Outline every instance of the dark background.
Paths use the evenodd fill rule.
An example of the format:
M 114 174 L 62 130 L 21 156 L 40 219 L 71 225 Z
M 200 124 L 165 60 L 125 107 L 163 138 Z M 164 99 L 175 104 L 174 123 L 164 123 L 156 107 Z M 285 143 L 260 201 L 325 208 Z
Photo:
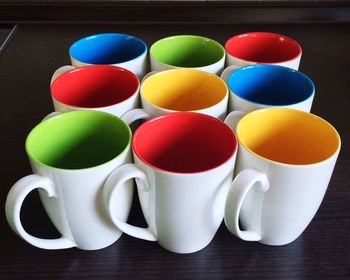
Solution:
M 14 24 L 19 24 L 0 54 L 0 118 L 2 126 L 0 153 L 1 186 L 0 201 L 0 279 L 67 279 L 76 278 L 99 279 L 220 279 L 350 279 L 350 162 L 349 158 L 350 116 L 350 17 L 348 1 L 250 1 L 246 2 L 212 1 L 165 2 L 161 1 L 74 1 L 69 3 L 60 1 L 0 1 L 0 38 L 5 39 Z M 31 172 L 24 148 L 24 142 L 27 134 L 44 116 L 53 110 L 50 97 L 49 83 L 54 70 L 65 64 L 69 64 L 68 49 L 73 42 L 82 37 L 96 33 L 109 32 L 129 33 L 143 38 L 148 45 L 163 37 L 176 34 L 196 34 L 212 38 L 223 44 L 228 38 L 236 34 L 251 31 L 265 31 L 281 33 L 297 40 L 304 49 L 300 70 L 310 76 L 315 83 L 316 91 L 312 112 L 326 119 L 336 127 L 342 137 L 342 148 L 327 193 L 316 216 L 301 237 L 289 245 L 277 247 L 268 246 L 253 242 L 244 242 L 235 237 L 222 225 L 214 239 L 204 250 L 188 255 L 181 255 L 168 252 L 156 243 L 143 241 L 124 235 L 114 244 L 107 248 L 96 251 L 85 251 L 73 249 L 51 251 L 35 248 L 16 236 L 9 227 L 5 219 L 4 208 L 7 192 L 16 181 Z M 53 238 L 58 236 L 43 210 L 35 191 L 27 199 L 22 210 L 22 220 L 27 231 L 34 235 L 45 238 Z M 129 221 L 137 225 L 145 225 L 136 199 Z

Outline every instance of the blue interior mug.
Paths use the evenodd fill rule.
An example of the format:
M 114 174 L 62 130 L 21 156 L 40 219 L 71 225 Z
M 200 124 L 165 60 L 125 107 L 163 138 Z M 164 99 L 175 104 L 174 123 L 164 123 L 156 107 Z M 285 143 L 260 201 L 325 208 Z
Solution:
M 145 42 L 139 38 L 127 34 L 115 33 L 103 33 L 82 38 L 71 45 L 69 52 L 72 65 L 77 67 L 95 64 L 104 64 L 118 66 L 129 70 L 141 78 L 146 74 L 147 58 L 147 46 Z

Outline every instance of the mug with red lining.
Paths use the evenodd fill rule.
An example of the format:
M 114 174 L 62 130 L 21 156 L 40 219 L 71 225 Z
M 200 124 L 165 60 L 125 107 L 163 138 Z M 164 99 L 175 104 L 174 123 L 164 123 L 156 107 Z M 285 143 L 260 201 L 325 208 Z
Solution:
M 234 71 L 238 68 L 256 64 L 270 64 L 288 67 L 293 69 L 298 70 L 302 54 L 302 49 L 299 43 L 289 37 L 280 34 L 267 32 L 250 32 L 236 35 L 228 39 L 225 44 L 226 56 L 226 63 L 227 67 L 223 72 L 221 77 L 225 79 Z
M 51 84 L 51 94 L 54 107 L 56 112 L 64 112 L 76 110 L 94 110 L 103 111 L 114 115 L 120 117 L 126 112 L 139 106 L 139 93 L 140 84 L 139 80 L 135 74 L 128 70 L 120 67 L 105 65 L 92 65 L 82 67 L 64 66 L 56 70 L 52 77 Z
M 230 128 L 221 121 L 211 116 L 193 112 L 176 112 L 159 116 L 151 119 L 142 124 L 136 131 L 133 137 L 132 146 L 134 157 L 134 164 L 125 164 L 119 167 L 107 181 L 103 189 L 104 202 L 107 207 L 107 211 L 116 226 L 125 233 L 134 237 L 151 241 L 156 241 L 167 250 L 178 253 L 191 253 L 201 250 L 211 242 L 223 219 L 226 197 L 232 182 L 237 150 L 237 138 Z M 117 201 L 117 192 L 124 183 L 133 178 L 136 180 L 140 203 L 148 228 L 142 228 L 130 225 L 116 216 L 113 210 Z

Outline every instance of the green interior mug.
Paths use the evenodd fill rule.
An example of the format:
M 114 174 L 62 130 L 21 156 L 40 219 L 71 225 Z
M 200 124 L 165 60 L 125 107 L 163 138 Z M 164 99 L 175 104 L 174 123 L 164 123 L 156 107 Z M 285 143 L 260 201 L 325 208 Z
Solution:
M 219 74 L 223 69 L 226 55 L 224 47 L 216 41 L 205 37 L 193 35 L 178 35 L 161 39 L 154 43 L 150 48 L 151 68 L 152 71 L 161 71 L 176 68 L 194 68 L 215 74 Z

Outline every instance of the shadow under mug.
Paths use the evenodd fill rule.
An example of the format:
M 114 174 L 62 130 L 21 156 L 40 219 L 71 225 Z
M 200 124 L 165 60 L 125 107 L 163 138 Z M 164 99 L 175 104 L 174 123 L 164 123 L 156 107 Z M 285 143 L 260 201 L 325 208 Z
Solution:
M 102 197 L 102 188 L 106 180 L 116 167 L 132 161 L 130 145 L 131 139 L 131 131 L 127 124 L 118 118 L 110 114 L 96 111 L 74 111 L 63 113 L 45 120 L 32 129 L 26 140 L 26 151 L 34 173 L 22 178 L 13 185 L 8 194 L 5 206 L 7 221 L 16 234 L 32 245 L 44 249 L 61 249 L 75 247 L 86 250 L 94 250 L 106 247 L 118 240 L 122 232 L 113 225 L 106 212 Z M 24 200 L 30 192 L 38 189 L 41 201 L 50 219 L 62 236 L 56 239 L 45 239 L 32 236 L 24 229 L 20 219 L 20 213 Z M 128 182 L 119 188 L 111 212 L 124 222 L 128 218 L 133 192 L 133 184 Z
M 315 87 L 313 81 L 306 75 L 302 72 L 285 67 L 276 65 L 253 65 L 240 68 L 236 70 L 228 77 L 227 82 L 230 92 L 228 110 L 228 115 L 224 121 L 234 128 L 240 118 L 249 112 L 260 109 L 270 107 L 279 107 L 295 109 L 307 112 L 310 112 L 315 93 Z
M 134 158 L 134 164 L 127 164 L 119 167 L 112 177 L 107 180 L 103 190 L 104 199 L 110 216 L 117 227 L 129 235 L 146 240 L 155 241 L 168 250 L 178 253 L 189 253 L 198 251 L 208 245 L 213 238 L 223 219 L 226 196 L 232 181 L 236 155 L 237 143 L 236 138 L 232 130 L 221 121 L 208 115 L 190 112 L 177 112 L 162 115 L 147 121 L 140 126 L 135 133 L 132 142 L 132 147 Z M 140 203 L 148 228 L 136 227 L 126 223 L 116 216 L 113 211 L 116 202 L 115 195 L 121 185 L 132 178 L 136 178 L 137 187 Z
M 155 42 L 150 49 L 150 55 L 151 71 L 161 71 L 176 68 L 192 68 L 212 73 L 217 75 L 221 74 L 224 67 L 226 53 L 224 47 L 219 43 L 209 38 L 195 35 L 175 35 L 177 36 L 166 37 Z
M 73 43 L 69 49 L 69 53 L 72 65 L 77 67 L 89 65 L 109 65 L 118 66 L 129 70 L 135 74 L 140 80 L 147 73 L 147 46 L 145 42 L 139 38 L 127 34 L 117 33 L 102 33 L 85 37 Z
M 104 65 L 92 65 L 82 67 L 66 66 L 62 66 L 54 72 L 51 82 L 51 95 L 55 111 L 58 112 L 63 112 L 77 110 L 95 110 L 107 112 L 119 117 L 126 112 L 139 106 L 139 92 L 140 84 L 136 75 L 126 69 L 114 66 Z
M 301 235 L 316 213 L 322 201 L 326 191 L 340 150 L 341 142 L 339 135 L 333 126 L 318 116 L 298 110 L 283 108 L 268 108 L 251 112 L 242 118 L 237 124 L 236 133 L 239 143 L 236 165 L 236 175 L 228 195 L 225 211 L 225 223 L 229 230 L 238 237 L 247 241 L 257 241 L 270 245 L 284 245 L 293 241 Z M 243 229 L 239 228 L 241 223 Z
M 222 119 L 226 116 L 228 100 L 228 89 L 224 81 L 215 75 L 204 71 L 193 69 L 186 69 L 182 68 L 158 72 L 153 72 L 146 76 L 141 85 L 140 92 L 141 102 L 142 108 L 132 110 L 124 114 L 122 118 L 126 123 L 130 124 L 137 120 L 144 119 L 148 119 L 163 114 L 181 111 L 190 111 L 204 114 L 212 116 L 216 118 Z

